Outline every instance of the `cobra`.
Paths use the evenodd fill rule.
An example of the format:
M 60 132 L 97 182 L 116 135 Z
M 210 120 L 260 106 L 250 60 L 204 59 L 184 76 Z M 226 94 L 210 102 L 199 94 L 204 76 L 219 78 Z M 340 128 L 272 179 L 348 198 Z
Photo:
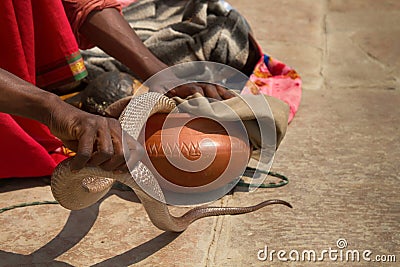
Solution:
M 137 195 L 144 207 L 152 223 L 161 230 L 176 232 L 182 232 L 193 222 L 201 218 L 212 216 L 242 214 L 252 212 L 269 205 L 276 204 L 281 204 L 291 207 L 291 205 L 286 201 L 275 199 L 265 201 L 253 206 L 245 207 L 199 207 L 193 208 L 179 218 L 171 215 L 165 202 L 158 200 L 163 199 L 163 193 L 156 179 L 150 170 L 142 162 L 138 162 L 130 173 L 116 174 L 112 172 L 106 171 L 98 167 L 86 167 L 77 173 L 71 172 L 70 165 L 72 158 L 69 158 L 58 165 L 53 173 L 51 181 L 51 188 L 53 195 L 58 202 L 64 207 L 71 210 L 78 210 L 91 206 L 104 196 L 111 189 L 113 182 L 118 181 L 130 187 Z M 123 129 L 134 138 L 137 139 L 148 118 L 155 113 L 167 113 L 175 108 L 175 102 L 163 95 L 155 92 L 150 92 L 133 98 L 120 116 L 119 120 Z M 145 191 L 139 184 L 145 184 L 146 188 L 150 188 L 152 192 Z M 153 196 L 157 196 L 156 200 Z

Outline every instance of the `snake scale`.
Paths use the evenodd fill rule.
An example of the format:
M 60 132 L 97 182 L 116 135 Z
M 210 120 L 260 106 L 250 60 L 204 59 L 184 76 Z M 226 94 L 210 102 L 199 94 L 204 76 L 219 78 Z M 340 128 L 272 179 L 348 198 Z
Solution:
M 53 195 L 58 202 L 64 207 L 71 210 L 76 210 L 85 208 L 95 203 L 109 191 L 114 181 L 118 181 L 132 188 L 142 203 L 150 219 L 155 226 L 162 230 L 176 232 L 182 232 L 193 222 L 201 218 L 211 216 L 242 214 L 252 212 L 271 204 L 281 204 L 291 207 L 291 205 L 285 201 L 276 199 L 264 201 L 255 206 L 243 207 L 197 207 L 190 210 L 180 217 L 175 217 L 170 214 L 166 203 L 157 200 L 151 196 L 156 196 L 160 200 L 164 199 L 161 189 L 157 181 L 149 169 L 140 160 L 130 173 L 116 174 L 112 172 L 106 171 L 98 167 L 86 167 L 76 173 L 71 171 L 69 166 L 72 158 L 69 158 L 58 165 L 53 173 L 51 181 L 51 188 Z M 167 113 L 175 108 L 175 102 L 169 98 L 159 93 L 152 92 L 134 97 L 119 118 L 122 128 L 135 139 L 137 139 L 148 118 L 153 114 L 159 112 Z M 145 191 L 138 185 L 137 181 L 153 191 L 149 192 Z

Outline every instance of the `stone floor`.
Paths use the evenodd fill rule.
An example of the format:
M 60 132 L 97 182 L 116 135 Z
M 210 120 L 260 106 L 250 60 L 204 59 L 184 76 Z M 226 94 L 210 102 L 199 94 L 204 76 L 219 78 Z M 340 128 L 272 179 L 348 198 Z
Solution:
M 70 212 L 55 204 L 14 209 L 0 214 L 0 266 L 181 266 L 397 266 L 400 259 L 400 61 L 400 0 L 288 0 L 248 1 L 230 0 L 229 2 L 247 17 L 264 51 L 295 68 L 304 78 L 304 95 L 298 114 L 290 125 L 286 136 L 278 152 L 272 169 L 289 177 L 290 183 L 285 187 L 273 189 L 260 189 L 253 193 L 236 192 L 218 201 L 216 205 L 227 206 L 253 204 L 268 198 L 279 198 L 287 200 L 294 206 L 292 210 L 282 206 L 269 207 L 252 214 L 203 219 L 194 223 L 182 234 L 165 233 L 155 228 L 145 215 L 144 210 L 132 193 L 113 190 L 99 203 L 85 210 Z M 53 200 L 50 189 L 42 180 L 0 181 L 0 207 L 31 201 Z M 347 252 L 371 250 L 369 258 L 374 261 L 376 256 L 395 255 L 398 263 L 367 262 L 361 258 L 360 262 L 345 263 Z M 314 250 L 321 256 L 322 250 L 329 250 L 339 258 L 331 261 L 329 254 L 324 254 L 324 260 L 315 262 L 301 261 L 301 254 L 306 250 Z M 272 250 L 288 252 L 282 257 L 296 256 L 294 249 L 300 253 L 300 261 L 281 262 L 276 252 L 264 261 L 257 259 L 265 257 L 265 247 L 269 257 Z M 338 249 L 338 239 L 346 239 L 347 248 Z M 335 254 L 334 249 L 342 252 L 342 261 L 339 253 Z

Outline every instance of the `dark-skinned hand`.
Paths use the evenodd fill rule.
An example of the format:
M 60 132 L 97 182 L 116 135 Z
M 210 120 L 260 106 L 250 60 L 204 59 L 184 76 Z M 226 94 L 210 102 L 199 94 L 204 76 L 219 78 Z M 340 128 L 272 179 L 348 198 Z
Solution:
M 133 167 L 142 157 L 144 153 L 143 147 L 139 143 L 126 133 L 122 131 L 119 121 L 113 118 L 108 118 L 87 113 L 71 106 L 69 107 L 63 106 L 63 108 L 56 107 L 51 114 L 50 122 L 48 126 L 53 134 L 62 140 L 67 147 L 76 152 L 76 155 L 71 165 L 72 170 L 78 170 L 86 166 L 99 166 L 107 171 L 124 172 L 128 170 L 128 166 Z M 123 138 L 126 145 L 130 150 L 129 159 L 125 160 L 123 148 Z
M 165 95 L 171 97 L 177 96 L 184 99 L 193 94 L 198 93 L 208 98 L 212 98 L 218 100 L 225 100 L 231 98 L 235 96 L 235 94 L 221 86 L 207 83 L 187 83 L 189 84 L 184 84 L 177 87 L 168 91 Z

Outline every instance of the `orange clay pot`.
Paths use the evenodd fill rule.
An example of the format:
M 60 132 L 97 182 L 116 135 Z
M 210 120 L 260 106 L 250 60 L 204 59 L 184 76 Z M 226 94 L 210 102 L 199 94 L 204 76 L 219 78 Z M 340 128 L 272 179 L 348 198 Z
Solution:
M 145 147 L 151 164 L 150 169 L 157 171 L 159 175 L 156 176 L 162 186 L 167 184 L 170 190 L 177 191 L 175 186 L 189 188 L 202 188 L 207 191 L 218 188 L 225 185 L 241 175 L 247 166 L 250 154 L 250 148 L 247 135 L 243 133 L 243 127 L 241 122 L 225 122 L 221 124 L 208 118 L 197 117 L 184 113 L 176 113 L 174 114 L 156 114 L 150 117 L 145 128 Z M 168 115 L 167 124 L 162 127 Z M 230 136 L 224 128 L 224 127 L 229 130 Z M 179 163 L 184 162 L 183 167 Z

